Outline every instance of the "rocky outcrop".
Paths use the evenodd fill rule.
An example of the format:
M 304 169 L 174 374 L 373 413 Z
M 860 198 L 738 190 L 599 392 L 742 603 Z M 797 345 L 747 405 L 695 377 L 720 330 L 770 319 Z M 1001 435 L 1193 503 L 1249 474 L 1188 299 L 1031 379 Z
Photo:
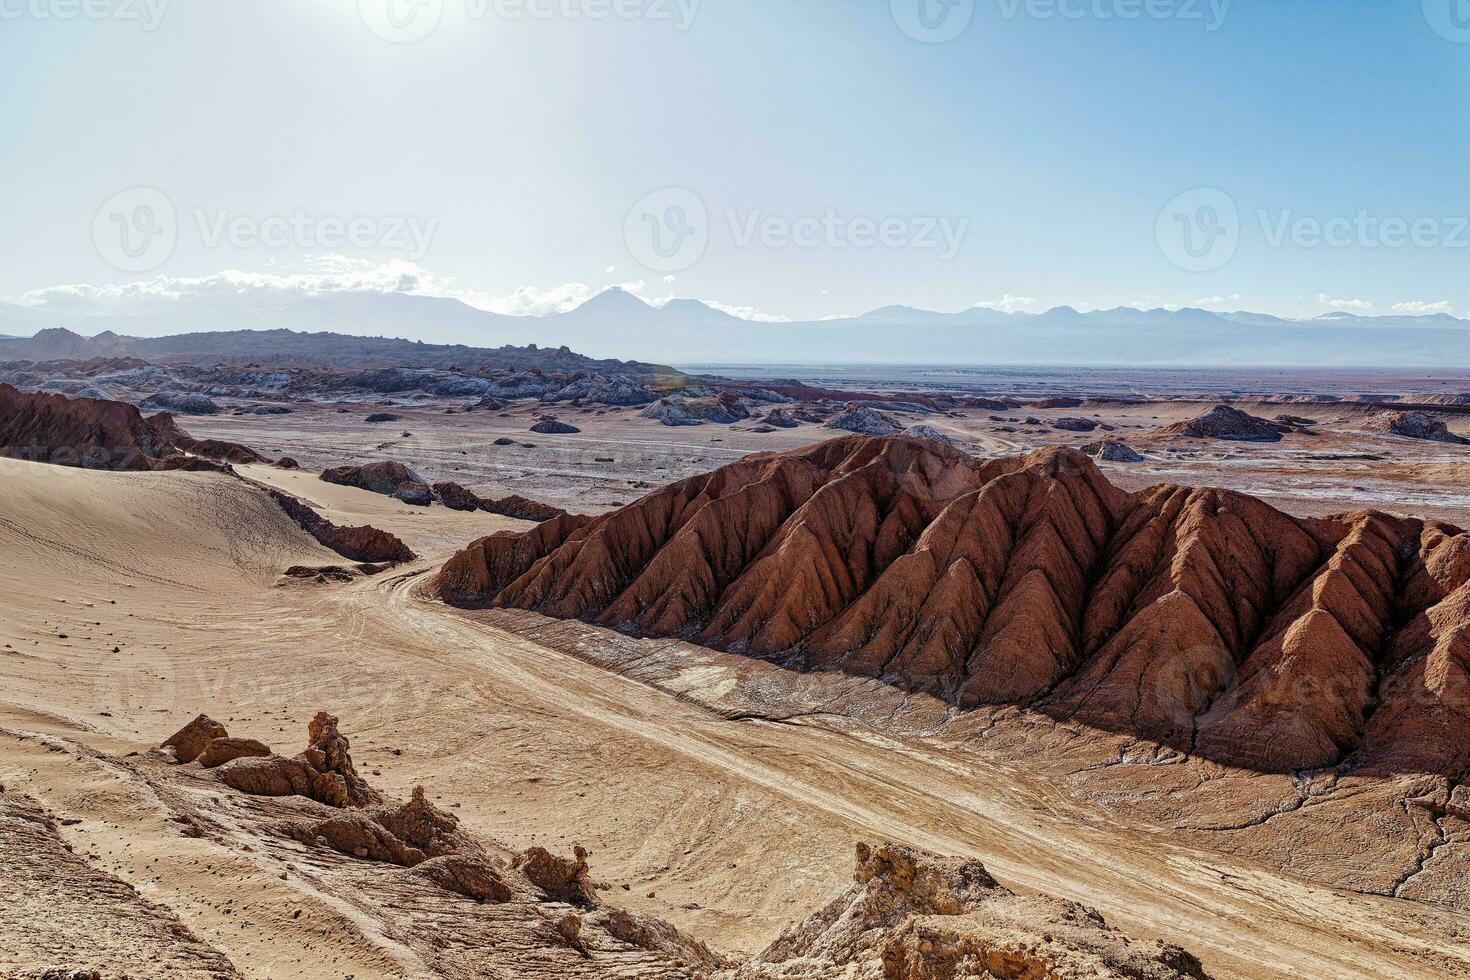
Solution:
M 657 421 L 664 425 L 672 427 L 703 425 L 703 420 L 696 417 L 688 411 L 677 401 L 664 397 L 639 413 L 640 417 Z
M 577 845 L 571 859 L 557 857 L 541 847 L 532 847 L 518 857 L 515 866 L 549 899 L 589 908 L 597 905 L 597 899 L 590 877 L 587 850 Z
M 541 434 L 574 434 L 582 432 L 579 428 L 551 417 L 547 417 L 539 420 L 530 427 L 530 432 Z
M 590 375 L 575 378 L 565 386 L 541 396 L 543 402 L 555 402 L 577 400 L 587 403 L 615 406 L 637 406 L 646 405 L 657 400 L 659 396 L 651 389 L 626 376 L 618 375 L 612 376 Z
M 1284 433 L 1292 430 L 1292 426 L 1259 418 L 1231 406 L 1219 405 L 1204 415 L 1188 421 L 1165 427 L 1160 434 L 1200 438 L 1240 441 L 1279 441 Z
M 330 468 L 321 472 L 320 479 L 325 482 L 368 490 L 375 493 L 392 496 L 404 483 L 425 484 L 423 478 L 405 464 L 395 461 L 379 461 L 366 464 Z
M 902 426 L 874 409 L 858 403 L 849 403 L 843 410 L 825 423 L 826 427 L 875 436 L 890 435 L 901 431 Z
M 848 977 L 893 980 L 962 980 L 966 978 L 1102 978 L 1120 980 L 1206 980 L 1200 960 L 1179 947 L 1155 941 L 1137 941 L 1108 926 L 1099 912 L 1075 903 L 1016 895 L 994 881 L 980 862 L 940 858 L 893 844 L 874 847 L 859 843 L 852 886 L 808 919 L 790 928 L 752 961 L 728 974 L 729 980 L 835 980 Z
M 696 391 L 665 397 L 650 405 L 640 413 L 641 417 L 658 421 L 667 426 L 691 426 L 705 423 L 730 424 L 750 418 L 750 411 L 742 397 L 729 392 L 720 392 L 713 394 L 700 394 Z
M 297 498 L 273 488 L 264 488 L 274 501 L 300 526 L 324 546 L 352 561 L 370 563 L 400 563 L 414 560 L 416 556 L 400 539 L 390 533 L 370 526 L 338 526 L 322 517 Z
M 795 428 L 799 426 L 799 421 L 791 415 L 789 411 L 783 408 L 776 408 L 767 413 L 762 419 L 765 424 L 779 428 Z
M 1095 420 L 1077 417 L 1062 417 L 1054 420 L 1053 427 L 1059 430 L 1081 432 L 1090 432 L 1098 428 L 1099 423 Z
M 239 758 L 256 757 L 263 757 L 271 754 L 268 746 L 258 740 L 221 736 L 211 740 L 199 756 L 197 760 L 203 768 L 212 769 Z
M 1366 427 L 1372 430 L 1408 438 L 1460 445 L 1470 445 L 1470 440 L 1450 432 L 1446 423 L 1421 412 L 1386 412 L 1374 416 L 1367 421 Z
M 400 501 L 415 506 L 430 506 L 434 500 L 433 490 L 426 484 L 419 482 L 406 482 L 399 485 L 391 496 Z
M 340 734 L 336 717 L 320 711 L 309 725 L 309 746 L 295 757 L 288 758 L 272 754 L 235 758 L 215 770 L 222 782 L 242 792 L 264 796 L 303 796 L 334 807 L 359 807 L 382 803 L 382 797 L 357 773 L 350 757 L 348 739 Z
M 178 763 L 187 763 L 195 761 L 215 739 L 227 737 L 225 726 L 202 713 L 173 735 L 163 742 L 161 748 L 172 751 Z
M 961 707 L 1013 703 L 1260 771 L 1291 771 L 1343 764 L 1370 770 L 1456 774 L 1470 768 L 1470 661 L 1463 649 L 1470 627 L 1470 535 L 1447 525 L 1368 512 L 1327 519 L 1295 519 L 1248 495 L 1166 485 L 1131 494 L 1112 486 L 1089 457 L 1067 448 L 986 463 L 924 439 L 847 437 L 783 454 L 754 454 L 711 473 L 667 486 L 618 511 L 483 538 L 448 561 L 437 580 L 441 596 L 453 603 L 522 608 L 614 627 L 635 635 L 672 636 L 809 670 L 837 670 L 932 695 Z
M 122 402 L 80 398 L 44 393 L 24 394 L 8 384 L 0 384 L 0 456 L 93 469 L 122 470 L 180 469 L 183 455 L 189 454 L 227 462 L 258 462 L 263 458 L 245 447 L 221 441 L 192 439 L 166 412 L 146 419 L 134 406 Z
M 1106 440 L 1088 444 L 1082 447 L 1080 451 L 1096 460 L 1110 462 L 1125 462 L 1130 463 L 1143 462 L 1145 458 L 1123 442 L 1112 440 Z
M 939 431 L 931 426 L 921 424 L 907 427 L 901 433 L 904 437 L 929 440 L 946 446 L 958 448 L 958 444 L 955 440 Z
M 151 395 L 140 403 L 139 408 L 144 411 L 165 411 L 173 413 L 191 415 L 213 415 L 221 412 L 221 407 L 206 395 L 192 392 L 162 391 Z
M 452 482 L 441 482 L 433 485 L 433 492 L 444 506 L 461 511 L 472 511 L 479 510 L 513 518 L 541 522 L 567 515 L 562 509 L 517 495 L 511 495 L 501 498 L 483 498 L 459 484 Z
M 564 387 L 565 382 L 546 375 L 539 370 L 523 371 L 496 380 L 485 393 L 497 399 L 510 400 L 538 398 Z
M 369 913 L 383 903 L 433 911 L 412 920 L 437 949 L 450 937 L 469 951 L 464 976 L 598 977 L 611 975 L 694 980 L 957 980 L 987 977 L 1043 978 L 1098 977 L 1140 980 L 1205 980 L 1197 958 L 1166 943 L 1133 939 L 1109 927 L 1098 912 L 1075 903 L 1016 895 L 996 882 L 978 861 L 939 857 L 898 845 L 858 845 L 852 885 L 808 918 L 793 925 L 758 955 L 741 965 L 730 962 L 664 920 L 611 905 L 614 889 L 593 879 L 589 852 L 577 844 L 564 856 L 534 845 L 520 852 L 468 832 L 453 813 L 434 804 L 420 785 L 407 801 L 386 798 L 359 777 L 334 717 L 322 711 L 310 724 L 308 749 L 295 757 L 238 758 L 211 773 L 183 774 L 218 783 L 209 792 L 160 793 L 166 807 L 189 807 L 173 819 L 205 836 L 227 825 L 230 842 L 250 835 L 295 842 L 283 855 L 273 845 L 254 850 L 261 864 L 287 859 L 286 878 L 309 874 L 314 893 L 351 897 L 355 907 Z M 222 728 L 202 715 L 169 740 L 170 752 L 146 760 L 177 764 L 178 745 L 229 741 Z M 274 799 L 245 802 L 228 796 L 231 791 Z M 461 898 L 498 908 L 456 907 Z M 298 844 L 316 852 L 300 863 Z M 419 934 L 407 929 L 399 934 L 409 943 Z M 558 961 L 555 957 L 570 948 L 578 955 Z M 425 884 L 445 894 L 424 896 Z

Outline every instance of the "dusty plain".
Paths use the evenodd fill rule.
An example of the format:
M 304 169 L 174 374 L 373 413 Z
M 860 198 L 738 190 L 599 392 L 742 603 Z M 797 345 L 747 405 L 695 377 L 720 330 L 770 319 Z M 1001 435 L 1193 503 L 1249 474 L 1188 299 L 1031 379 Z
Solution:
M 0 909 L 0 974 L 38 970 L 37 951 L 104 976 L 395 977 L 500 975 L 443 952 L 449 940 L 416 941 L 392 913 L 276 863 L 242 823 L 195 835 L 182 833 L 170 784 L 127 762 L 205 711 L 238 735 L 294 748 L 317 710 L 339 715 L 359 768 L 386 792 L 405 798 L 416 784 L 475 831 L 515 847 L 588 848 L 594 872 L 623 906 L 660 916 L 730 957 L 749 956 L 842 890 L 857 840 L 887 840 L 982 861 L 1005 886 L 1084 902 L 1133 935 L 1183 945 L 1216 977 L 1470 976 L 1470 894 L 1423 887 L 1424 831 L 1407 812 L 1401 825 L 1370 830 L 1334 817 L 1306 776 L 1247 774 L 1009 708 L 961 713 L 932 699 L 844 676 L 794 673 L 762 661 L 513 611 L 453 611 L 430 594 L 432 572 L 473 537 L 531 525 L 495 515 L 419 507 L 315 478 L 324 467 L 390 458 L 487 495 L 520 494 L 580 513 L 598 513 L 751 452 L 790 449 L 842 434 L 816 424 L 756 433 L 754 421 L 667 428 L 629 408 L 556 406 L 579 434 L 530 434 L 545 406 L 514 401 L 502 412 L 462 412 L 463 398 L 393 405 L 294 404 L 292 414 L 186 418 L 189 432 L 296 459 L 301 470 L 241 464 L 238 475 L 291 492 L 337 523 L 368 523 L 401 536 L 420 559 L 382 574 L 326 585 L 282 578 L 287 566 L 338 562 L 246 482 L 216 473 L 108 473 L 0 459 L 0 786 L 5 797 L 52 813 L 66 856 L 28 864 L 0 823 L 1 850 L 19 882 Z M 1320 515 L 1370 508 L 1470 525 L 1470 447 L 1370 432 L 1371 403 L 1235 400 L 1254 416 L 1292 415 L 1315 423 L 1269 444 L 1162 436 L 1157 430 L 1207 412 L 1216 399 L 1188 392 L 1141 404 L 1100 396 L 1077 406 L 890 415 L 935 429 L 982 457 L 1117 438 L 1145 456 L 1143 463 L 1102 463 L 1108 478 L 1127 490 L 1165 482 L 1244 490 L 1294 515 Z M 1470 840 L 1429 848 L 1432 861 L 1470 861 Z M 1057 418 L 1082 416 L 1112 428 L 1088 433 L 1055 429 Z M 1470 415 L 1448 406 L 1441 416 L 1452 432 L 1470 437 Z M 387 410 L 401 418 L 368 425 L 365 413 Z

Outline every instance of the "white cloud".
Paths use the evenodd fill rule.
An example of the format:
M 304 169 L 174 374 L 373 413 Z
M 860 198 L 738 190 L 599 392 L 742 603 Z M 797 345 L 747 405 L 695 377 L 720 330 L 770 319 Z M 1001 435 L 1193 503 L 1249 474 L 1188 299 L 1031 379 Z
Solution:
M 600 286 L 569 282 L 549 288 L 522 286 L 507 294 L 464 288 L 452 277 L 437 277 L 414 263 L 398 259 L 380 264 L 336 255 L 308 258 L 297 272 L 251 272 L 228 270 L 197 277 L 158 276 L 152 279 L 120 284 L 69 284 L 34 290 L 20 297 L 22 304 L 82 315 L 164 313 L 182 303 L 261 307 L 283 305 L 316 296 L 335 293 L 404 294 L 457 299 L 475 308 L 508 315 L 541 316 L 567 312 L 613 285 L 639 295 L 646 287 L 644 280 Z
M 166 308 L 181 301 L 234 303 L 252 299 L 262 304 L 283 302 L 324 293 L 345 292 L 446 294 L 449 281 L 439 281 L 411 261 L 396 260 L 376 265 L 335 255 L 317 257 L 305 263 L 305 271 L 283 274 L 227 270 L 201 277 L 158 276 L 150 280 L 108 285 L 70 284 L 34 290 L 21 297 L 23 303 L 69 312 L 144 312 Z
M 1195 301 L 1196 307 L 1203 307 L 1216 306 L 1226 304 L 1237 304 L 1241 301 L 1241 296 L 1238 292 L 1227 296 L 1214 296 L 1201 298 Z
M 1141 310 L 1146 310 L 1162 309 L 1173 312 L 1182 308 L 1180 304 L 1165 302 L 1163 298 L 1158 296 L 1147 296 L 1142 299 L 1134 301 L 1126 305 Z
M 599 291 L 581 283 L 568 283 L 548 289 L 540 289 L 530 286 L 522 286 L 507 296 L 496 297 L 492 296 L 480 297 L 480 301 L 469 304 L 493 312 L 511 315 L 543 316 L 566 312 L 586 302 Z
M 604 270 L 606 274 L 611 275 L 617 271 L 616 266 L 614 265 L 610 265 Z
M 1037 298 L 1007 294 L 1002 299 L 982 301 L 976 304 L 976 308 L 995 310 L 1008 313 L 1036 306 L 1039 302 Z
M 676 280 L 676 276 L 672 275 L 663 276 L 663 282 L 667 284 L 673 284 Z
M 1316 298 L 1318 304 L 1335 310 L 1359 313 L 1369 312 L 1375 309 L 1375 305 L 1370 301 L 1359 299 L 1341 299 L 1333 298 L 1325 293 L 1319 293 Z
M 1452 304 L 1448 301 L 1430 302 L 1418 300 L 1395 303 L 1391 308 L 1394 313 L 1410 315 L 1453 314 Z
M 766 313 L 752 306 L 736 306 L 702 298 L 701 302 L 712 308 L 736 317 L 754 322 L 771 323 L 781 323 L 790 322 L 789 318 L 783 315 L 771 314 Z

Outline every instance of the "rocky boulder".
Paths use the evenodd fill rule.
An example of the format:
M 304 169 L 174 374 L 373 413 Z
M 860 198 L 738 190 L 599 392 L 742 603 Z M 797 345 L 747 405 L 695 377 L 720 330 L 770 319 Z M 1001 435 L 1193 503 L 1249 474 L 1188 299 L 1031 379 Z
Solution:
M 399 485 L 392 495 L 396 499 L 410 505 L 427 507 L 433 503 L 434 495 L 429 485 L 421 482 L 408 481 Z
M 379 461 L 366 464 L 329 468 L 321 473 L 320 478 L 325 482 L 358 488 L 385 495 L 395 495 L 404 484 L 424 485 L 426 481 L 405 464 L 395 461 Z
M 1106 440 L 1088 444 L 1082 447 L 1080 451 L 1099 461 L 1132 463 L 1143 462 L 1145 458 L 1123 442 L 1112 440 Z
M 538 421 L 530 427 L 530 431 L 539 434 L 572 434 L 581 433 L 580 429 L 557 419 L 548 417 Z
M 825 423 L 826 427 L 874 436 L 890 435 L 900 432 L 902 427 L 890 418 L 873 409 L 858 403 L 849 403 L 841 412 Z
M 1446 423 L 1421 412 L 1385 412 L 1370 418 L 1367 424 L 1370 429 L 1401 437 L 1459 445 L 1470 445 L 1470 440 L 1451 433 Z
M 679 402 L 669 398 L 662 398 L 639 413 L 640 417 L 657 421 L 666 426 L 674 427 L 703 425 L 703 420 L 695 417 Z
M 779 428 L 796 428 L 800 424 L 789 411 L 783 408 L 776 408 L 767 413 L 762 419 L 765 424 Z

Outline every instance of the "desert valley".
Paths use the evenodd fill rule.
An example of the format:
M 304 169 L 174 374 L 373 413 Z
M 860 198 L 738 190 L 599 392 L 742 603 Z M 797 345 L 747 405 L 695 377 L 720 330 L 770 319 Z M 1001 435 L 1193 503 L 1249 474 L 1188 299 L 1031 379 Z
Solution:
M 0 973 L 22 977 L 493 977 L 890 978 L 1463 976 L 1470 972 L 1470 656 L 1470 498 L 1470 375 L 1166 371 L 1143 381 L 1083 370 L 944 377 L 835 371 L 740 377 L 584 357 L 564 348 L 448 348 L 318 335 L 191 334 L 143 343 L 51 331 L 0 347 L 0 576 L 0 844 L 8 899 L 0 909 Z

